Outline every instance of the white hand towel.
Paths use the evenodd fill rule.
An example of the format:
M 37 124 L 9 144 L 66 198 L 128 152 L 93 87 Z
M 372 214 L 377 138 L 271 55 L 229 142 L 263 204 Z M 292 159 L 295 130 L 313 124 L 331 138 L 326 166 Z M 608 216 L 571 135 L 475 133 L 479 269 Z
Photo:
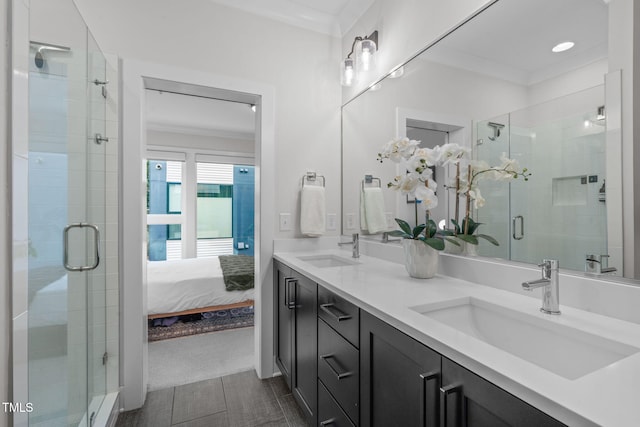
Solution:
M 388 229 L 385 214 L 385 207 L 382 189 L 379 187 L 365 187 L 364 189 L 363 196 L 364 214 L 366 222 L 366 228 L 371 234 L 389 230 Z
M 326 206 L 325 199 L 325 191 L 324 187 L 307 185 L 302 187 L 301 194 L 301 208 L 300 225 L 302 234 L 315 237 L 323 235 L 325 231 Z

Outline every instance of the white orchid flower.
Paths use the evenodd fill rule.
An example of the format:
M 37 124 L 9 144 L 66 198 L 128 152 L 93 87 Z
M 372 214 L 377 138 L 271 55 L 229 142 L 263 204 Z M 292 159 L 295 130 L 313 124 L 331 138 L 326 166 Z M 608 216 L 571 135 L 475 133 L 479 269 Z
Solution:
M 463 147 L 458 144 L 452 143 L 448 143 L 439 147 L 440 157 L 439 159 L 443 167 L 444 165 L 451 164 L 455 164 L 459 163 L 461 159 L 465 157 L 470 155 L 470 149 Z
M 438 204 L 438 200 L 433 189 L 423 185 L 416 187 L 415 194 L 415 199 L 420 202 L 421 207 L 426 210 L 435 208 Z
M 474 203 L 474 208 L 477 209 L 483 207 L 485 203 L 485 199 L 482 196 L 479 189 L 477 188 L 469 191 L 469 195 L 472 199 Z
M 405 137 L 403 138 L 395 138 L 386 143 L 379 155 L 379 160 L 385 159 L 387 158 L 394 162 L 398 163 L 403 160 L 409 159 L 421 141 L 411 140 Z

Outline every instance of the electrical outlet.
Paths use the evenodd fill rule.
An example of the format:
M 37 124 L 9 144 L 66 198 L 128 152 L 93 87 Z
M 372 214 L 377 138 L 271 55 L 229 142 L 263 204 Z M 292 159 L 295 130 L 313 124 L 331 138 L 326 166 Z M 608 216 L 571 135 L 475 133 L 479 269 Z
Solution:
M 394 216 L 392 212 L 385 212 L 385 216 L 387 227 L 391 229 L 392 227 L 393 229 L 395 225 Z
M 349 230 L 354 230 L 355 228 L 355 214 L 353 213 L 347 213 L 346 216 L 346 229 Z
M 291 231 L 291 215 L 288 213 L 280 213 L 280 231 Z
M 335 231 L 337 228 L 337 214 L 333 213 L 329 213 L 331 214 L 327 214 L 327 231 Z

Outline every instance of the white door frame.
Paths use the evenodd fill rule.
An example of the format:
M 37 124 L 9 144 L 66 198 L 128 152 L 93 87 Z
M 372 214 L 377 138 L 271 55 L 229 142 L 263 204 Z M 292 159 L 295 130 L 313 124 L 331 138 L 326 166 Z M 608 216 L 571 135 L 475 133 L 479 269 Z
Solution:
M 273 354 L 273 308 L 272 304 L 273 286 L 272 262 L 275 212 L 272 202 L 275 198 L 275 89 L 271 86 L 260 83 L 159 64 L 148 63 L 132 60 L 121 60 L 121 115 L 120 202 L 120 241 L 119 245 L 121 326 L 120 341 L 120 374 L 122 407 L 126 410 L 138 408 L 144 404 L 148 379 L 147 313 L 146 298 L 146 175 L 144 169 L 146 154 L 145 79 L 157 79 L 234 91 L 260 96 L 261 102 L 257 114 L 255 155 L 256 177 L 255 206 L 258 213 L 255 218 L 256 271 L 255 308 L 255 369 L 260 379 L 272 376 L 274 371 Z

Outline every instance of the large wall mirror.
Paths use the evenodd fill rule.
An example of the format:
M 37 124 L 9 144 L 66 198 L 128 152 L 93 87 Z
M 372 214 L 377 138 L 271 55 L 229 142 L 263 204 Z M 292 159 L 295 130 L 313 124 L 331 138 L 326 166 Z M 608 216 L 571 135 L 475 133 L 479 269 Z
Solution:
M 430 147 L 454 141 L 469 148 L 474 158 L 496 165 L 503 153 L 516 160 L 531 173 L 528 181 L 486 182 L 481 187 L 486 204 L 472 213 L 483 225 L 482 232 L 493 236 L 499 243 L 498 247 L 483 241 L 478 246 L 478 255 L 537 264 L 544 258 L 558 258 L 564 268 L 584 272 L 587 253 L 599 256 L 621 277 L 623 271 L 620 114 L 621 103 L 620 72 L 609 68 L 608 2 L 601 0 L 500 0 L 492 3 L 449 34 L 376 84 L 343 105 L 343 177 L 342 234 L 359 232 L 366 238 L 381 240 L 381 233 L 396 228 L 394 217 L 402 218 L 412 223 L 424 223 L 424 217 L 411 199 L 385 187 L 400 171 L 395 163 L 377 161 L 377 154 L 386 142 L 398 135 L 420 140 L 422 146 Z M 434 170 L 439 206 L 430 212 L 431 219 L 450 225 L 456 197 L 445 187 L 454 172 L 452 166 Z M 385 224 L 368 231 L 364 212 L 364 189 L 382 187 Z M 574 48 L 558 53 L 552 52 L 553 46 L 565 41 L 575 42 Z

